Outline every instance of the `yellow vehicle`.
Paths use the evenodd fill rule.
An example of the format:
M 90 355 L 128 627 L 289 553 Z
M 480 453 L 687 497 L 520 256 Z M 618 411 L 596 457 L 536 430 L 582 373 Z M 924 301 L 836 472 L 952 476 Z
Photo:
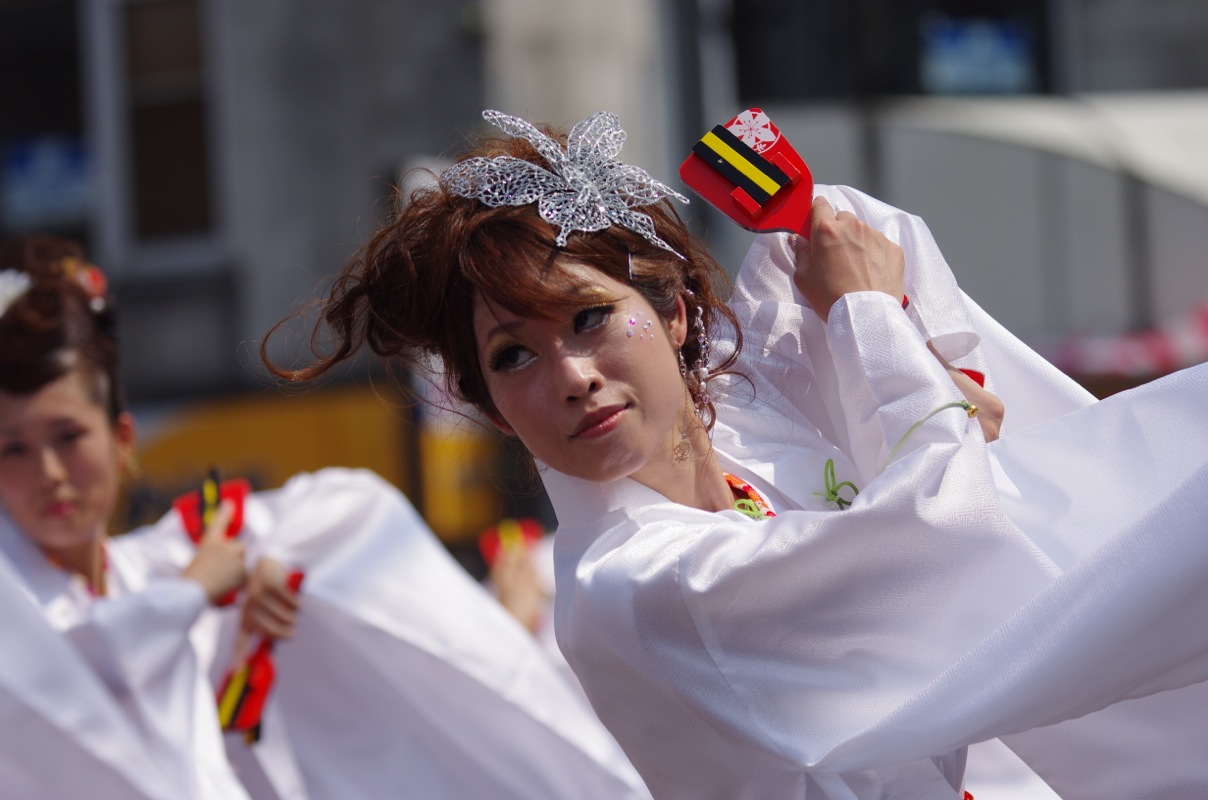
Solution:
M 129 484 L 118 530 L 153 520 L 166 511 L 173 498 L 197 487 L 212 467 L 222 476 L 247 478 L 255 490 L 278 487 L 292 474 L 333 466 L 371 469 L 403 491 L 447 546 L 469 545 L 480 532 L 513 511 L 506 504 L 506 490 L 511 479 L 502 438 L 489 426 L 455 415 L 424 416 L 396 390 L 345 385 L 293 394 L 271 391 L 203 401 L 171 408 L 138 410 L 140 475 Z

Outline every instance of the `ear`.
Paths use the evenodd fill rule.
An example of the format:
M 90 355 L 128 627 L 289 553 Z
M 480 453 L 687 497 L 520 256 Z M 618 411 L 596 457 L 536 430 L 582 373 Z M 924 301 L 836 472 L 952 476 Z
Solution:
M 676 310 L 674 316 L 667 322 L 667 327 L 669 335 L 676 350 L 682 347 L 686 340 L 687 336 L 687 311 L 685 302 L 682 294 L 677 294 L 676 299 Z
M 502 433 L 506 436 L 512 437 L 516 436 L 515 432 L 498 413 L 494 409 L 483 412 L 489 421 Z

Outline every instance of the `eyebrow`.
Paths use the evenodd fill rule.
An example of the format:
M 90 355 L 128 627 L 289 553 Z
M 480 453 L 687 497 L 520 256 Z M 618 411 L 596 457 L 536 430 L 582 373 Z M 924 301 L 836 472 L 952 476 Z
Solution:
M 607 302 L 615 302 L 619 299 L 614 292 L 600 285 L 576 282 L 572 290 L 568 292 L 567 307 L 574 307 L 582 303 Z M 526 317 L 518 315 L 521 319 L 506 323 L 499 323 L 485 333 L 485 341 L 489 341 L 500 332 L 513 335 L 515 330 L 523 325 L 524 321 L 528 319 L 537 319 L 537 317 Z M 491 301 L 487 301 L 488 309 L 491 305 Z
M 504 323 L 499 323 L 484 334 L 484 342 L 488 342 L 501 332 L 510 335 L 515 335 L 514 331 L 522 326 L 525 318 L 522 318 L 516 321 Z
M 75 417 L 69 416 L 56 416 L 44 420 L 44 423 L 51 427 L 57 428 L 67 426 L 86 425 Z M 23 429 L 23 425 L 10 423 L 8 424 L 0 424 L 0 435 L 13 435 L 21 433 Z M 37 424 L 44 424 L 40 422 Z

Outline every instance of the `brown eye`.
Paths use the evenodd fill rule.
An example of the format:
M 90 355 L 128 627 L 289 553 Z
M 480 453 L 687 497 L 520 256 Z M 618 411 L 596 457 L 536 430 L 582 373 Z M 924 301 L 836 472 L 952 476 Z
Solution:
M 523 346 L 516 344 L 512 344 L 500 348 L 492 354 L 488 362 L 491 370 L 497 372 L 508 372 L 525 366 L 533 357 L 532 352 Z
M 607 324 L 615 308 L 613 305 L 601 305 L 580 310 L 574 317 L 574 331 L 580 334 L 589 332 Z
M 25 454 L 25 446 L 19 442 L 6 442 L 0 449 L 0 457 L 16 457 Z

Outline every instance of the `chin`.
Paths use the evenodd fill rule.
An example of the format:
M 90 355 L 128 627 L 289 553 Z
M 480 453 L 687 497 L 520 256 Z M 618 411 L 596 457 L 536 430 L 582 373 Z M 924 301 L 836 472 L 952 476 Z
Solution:
M 37 535 L 30 535 L 31 539 L 41 548 L 48 551 L 68 551 L 80 548 L 91 544 L 98 538 L 98 534 L 91 530 L 81 530 L 79 526 L 68 520 L 65 525 L 44 525 Z
M 555 468 L 559 471 L 576 478 L 601 483 L 611 482 L 632 476 L 638 470 L 640 465 L 633 466 L 626 464 L 602 464 L 598 462 L 590 465 L 578 464 L 563 465 Z

